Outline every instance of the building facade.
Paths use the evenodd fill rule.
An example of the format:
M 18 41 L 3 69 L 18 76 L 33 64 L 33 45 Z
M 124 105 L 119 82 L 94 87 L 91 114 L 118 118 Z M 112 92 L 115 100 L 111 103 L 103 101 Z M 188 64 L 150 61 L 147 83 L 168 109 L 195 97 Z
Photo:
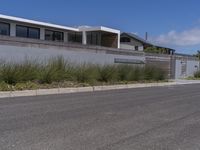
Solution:
M 121 31 L 101 26 L 99 27 L 93 27 L 85 26 L 76 28 L 72 27 L 63 26 L 49 23 L 42 22 L 15 17 L 3 15 L 0 15 L 0 35 L 7 36 L 22 38 L 26 38 L 40 40 L 53 41 L 57 42 L 72 43 L 88 45 L 92 45 L 106 47 L 116 48 L 120 48 L 120 32 Z
M 132 33 L 127 33 L 123 32 L 125 33 L 121 33 L 120 39 L 121 45 L 119 46 L 123 49 L 130 49 L 136 51 L 144 51 L 144 48 L 148 46 L 149 46 L 153 45 L 149 43 L 143 39 L 136 35 Z
M 170 48 L 165 47 L 157 45 L 154 44 L 149 42 L 150 41 L 145 40 L 138 36 L 132 33 L 127 33 L 123 32 L 125 33 L 121 33 L 120 41 L 121 43 L 120 47 L 123 49 L 130 49 L 136 51 L 147 51 L 147 52 L 152 49 L 152 50 L 155 49 L 156 51 L 156 53 L 158 53 L 172 55 L 175 53 L 175 50 Z
M 65 59 L 73 63 L 89 63 L 102 65 L 109 64 L 131 64 L 144 66 L 146 64 L 154 65 L 163 69 L 167 72 L 169 78 L 180 78 L 192 76 L 195 71 L 199 70 L 199 60 L 195 58 L 182 55 L 176 55 L 173 49 L 157 46 L 156 47 L 166 50 L 166 52 L 161 54 L 144 53 L 145 48 L 154 46 L 156 46 L 133 34 L 125 33 L 120 34 L 121 31 L 110 28 L 100 26 L 100 27 L 81 26 L 76 28 L 41 22 L 10 16 L 0 15 L 0 60 L 11 62 L 20 62 L 26 60 L 27 58 L 35 60 L 45 60 L 54 57 L 61 56 Z

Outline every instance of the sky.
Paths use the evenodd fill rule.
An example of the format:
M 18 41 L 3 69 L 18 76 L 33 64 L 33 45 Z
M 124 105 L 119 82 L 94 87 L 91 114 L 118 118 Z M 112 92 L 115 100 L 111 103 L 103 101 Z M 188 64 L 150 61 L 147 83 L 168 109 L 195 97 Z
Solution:
M 198 50 L 200 50 L 200 0 L 0 0 L 0 14 L 8 15 L 41 21 L 59 24 L 69 26 L 78 26 L 83 25 L 96 26 L 100 26 L 100 25 L 113 28 L 118 29 L 124 32 L 129 32 L 134 33 L 144 38 L 146 32 L 148 32 L 148 40 L 159 45 L 165 46 L 176 49 L 177 52 L 181 53 L 194 54 Z

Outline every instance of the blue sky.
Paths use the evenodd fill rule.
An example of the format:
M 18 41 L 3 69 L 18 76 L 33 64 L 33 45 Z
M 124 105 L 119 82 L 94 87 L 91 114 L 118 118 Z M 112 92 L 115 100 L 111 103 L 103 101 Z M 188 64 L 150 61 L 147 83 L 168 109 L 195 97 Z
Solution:
M 70 26 L 88 25 L 95 26 L 102 25 L 119 29 L 122 31 L 135 33 L 142 37 L 144 37 L 145 32 L 148 32 L 150 40 L 161 45 L 171 47 L 177 49 L 178 52 L 189 53 L 194 53 L 200 49 L 200 0 L 0 0 L 0 14 L 10 15 L 48 22 Z

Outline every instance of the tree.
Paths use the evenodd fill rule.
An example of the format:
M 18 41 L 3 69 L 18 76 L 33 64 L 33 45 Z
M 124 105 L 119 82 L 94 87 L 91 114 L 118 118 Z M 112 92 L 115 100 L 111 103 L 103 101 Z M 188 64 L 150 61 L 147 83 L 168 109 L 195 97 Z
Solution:
M 166 53 L 166 50 L 163 48 L 156 47 L 154 46 L 150 46 L 152 47 L 148 47 L 143 50 L 147 53 L 151 53 L 164 54 Z
M 197 57 L 198 57 L 200 61 L 200 50 L 197 50 L 196 58 Z

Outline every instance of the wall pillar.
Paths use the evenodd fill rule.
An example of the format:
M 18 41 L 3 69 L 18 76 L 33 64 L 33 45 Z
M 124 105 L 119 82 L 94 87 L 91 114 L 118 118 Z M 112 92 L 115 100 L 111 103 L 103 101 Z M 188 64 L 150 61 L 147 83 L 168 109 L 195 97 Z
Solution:
M 83 31 L 82 34 L 82 44 L 85 45 L 87 44 L 87 36 L 86 31 Z
M 64 42 L 67 43 L 68 41 L 68 32 L 64 32 Z
M 120 49 L 120 38 L 121 34 L 119 32 L 118 35 L 118 41 L 117 48 Z
M 45 40 L 45 29 L 44 28 L 40 28 L 40 40 Z
M 16 37 L 16 24 L 15 23 L 11 23 L 10 26 L 10 36 Z

